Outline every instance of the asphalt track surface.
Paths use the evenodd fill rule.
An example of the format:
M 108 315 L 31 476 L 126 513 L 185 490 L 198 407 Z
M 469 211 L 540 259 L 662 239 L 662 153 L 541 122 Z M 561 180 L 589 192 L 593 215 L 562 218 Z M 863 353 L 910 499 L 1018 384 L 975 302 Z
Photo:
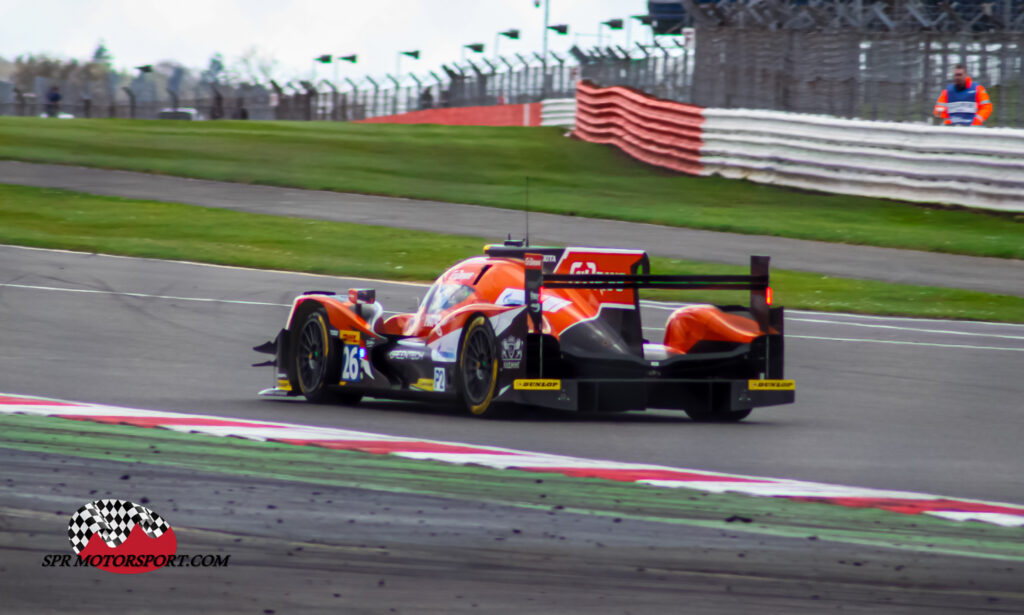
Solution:
M 1024 265 L 1020 260 L 998 259 L 717 232 L 547 214 L 531 213 L 529 217 L 531 243 L 558 245 L 587 245 L 648 250 L 652 255 L 731 264 L 747 264 L 752 253 L 772 256 L 773 267 L 842 277 L 872 279 L 898 283 L 959 288 L 1024 297 Z M 396 227 L 501 240 L 507 232 L 519 237 L 525 228 L 523 212 L 462 204 L 262 186 L 68 166 L 0 161 L 0 183 L 53 187 L 111 196 L 184 203 L 246 212 Z
M 272 384 L 270 369 L 249 367 L 264 358 L 250 350 L 281 328 L 292 296 L 305 290 L 374 286 L 386 311 L 411 311 L 423 286 L 3 246 L 0 250 L 0 391 L 90 402 L 319 425 L 588 457 L 1024 503 L 1024 457 L 1020 453 L 1024 326 L 789 312 L 787 323 L 787 375 L 798 380 L 797 404 L 756 410 L 743 424 L 694 424 L 678 413 L 656 411 L 601 417 L 537 412 L 502 422 L 473 419 L 454 409 L 372 400 L 351 408 L 255 398 L 256 391 Z M 39 612 L 42 603 L 59 612 L 72 604 L 85 604 L 84 612 L 141 608 L 143 594 L 155 598 L 154 612 L 207 605 L 221 612 L 285 612 L 336 607 L 343 612 L 659 612 L 727 613 L 756 606 L 763 612 L 816 612 L 841 607 L 848 612 L 1012 612 L 1021 608 L 1019 563 L 895 552 L 870 547 L 826 546 L 785 539 L 690 528 L 683 532 L 637 521 L 613 530 L 593 519 L 555 520 L 544 513 L 333 488 L 331 498 L 360 519 L 390 508 L 388 522 L 363 528 L 334 551 L 314 545 L 339 533 L 337 516 L 305 487 L 266 478 L 243 479 L 167 469 L 147 470 L 148 490 L 165 498 L 196 543 L 211 552 L 229 551 L 250 565 L 206 572 L 199 586 L 187 570 L 145 575 L 134 581 L 96 571 L 84 577 L 72 571 L 25 569 L 26 556 L 36 566 L 41 552 L 64 552 L 66 517 L 95 493 L 118 495 L 123 464 L 6 451 L 0 461 L 7 481 L 0 493 L 1 568 L 17 599 L 6 612 Z M 545 536 L 510 551 L 495 545 L 494 520 Z M 666 305 L 646 304 L 643 318 L 654 336 L 669 312 Z M 445 529 L 432 535 L 416 525 L 414 508 Z M 597 554 L 593 542 L 598 535 L 614 541 L 615 549 Z M 644 567 L 665 571 L 654 577 L 637 573 Z M 295 560 L 297 546 L 310 551 Z
M 273 384 L 272 368 L 252 368 L 249 364 L 266 359 L 250 348 L 273 337 L 284 324 L 292 296 L 309 289 L 345 290 L 368 281 L 0 246 L 0 336 L 0 390 L 72 400 L 323 425 L 630 462 L 651 462 L 687 467 L 1024 503 L 1024 457 L 1020 453 L 1021 400 L 1024 396 L 1024 325 L 922 320 L 792 312 L 787 315 L 787 375 L 798 382 L 796 405 L 759 409 L 740 425 L 697 425 L 670 411 L 594 418 L 542 413 L 514 422 L 470 420 L 453 410 L 433 410 L 405 403 L 371 402 L 351 409 L 254 398 L 257 391 Z M 375 282 L 380 302 L 387 311 L 411 311 L 424 290 L 422 285 Z M 649 304 L 642 313 L 648 336 L 657 337 L 671 308 Z

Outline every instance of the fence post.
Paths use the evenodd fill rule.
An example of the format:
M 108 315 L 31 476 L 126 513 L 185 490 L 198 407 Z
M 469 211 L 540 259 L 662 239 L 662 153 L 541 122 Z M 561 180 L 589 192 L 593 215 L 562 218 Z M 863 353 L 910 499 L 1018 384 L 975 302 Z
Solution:
M 277 99 L 277 103 L 274 107 L 274 119 L 279 120 L 288 118 L 282 117 L 285 113 L 287 106 L 285 95 L 283 90 L 279 84 L 274 80 L 270 80 L 270 84 L 273 89 Z
M 344 113 L 344 117 L 343 119 L 347 121 L 351 119 L 354 120 L 362 118 L 357 117 L 358 107 L 357 109 L 359 94 L 359 89 L 356 83 L 348 77 L 344 77 L 345 81 L 349 84 L 352 89 L 352 97 L 351 112 L 349 111 L 349 107 L 346 100 L 343 107 Z
M 223 97 L 215 83 L 211 83 L 210 86 L 214 97 L 209 119 L 213 120 L 222 119 L 224 116 L 223 101 Z
M 531 83 L 530 79 L 531 73 L 529 62 L 520 54 L 517 51 L 514 55 L 520 60 L 524 68 L 521 74 L 523 77 L 521 84 L 525 82 L 526 88 L 520 87 L 521 94 L 524 102 L 533 102 L 533 95 L 531 91 Z
M 129 99 L 129 116 L 131 119 L 135 119 L 136 113 L 136 101 L 134 92 L 128 87 L 122 87 L 123 90 L 127 95 Z
M 303 119 L 306 121 L 312 121 L 315 117 L 315 109 L 318 96 L 318 92 L 310 81 L 300 81 L 300 84 L 305 91 L 303 95 L 304 101 Z
M 329 118 L 325 116 L 321 118 L 318 113 L 318 119 L 329 119 L 333 121 L 338 121 L 338 100 L 339 94 L 337 89 L 333 83 L 325 79 L 323 79 L 317 84 L 321 86 L 326 85 L 331 91 L 331 109 Z
M 549 55 L 553 56 L 558 64 L 557 72 L 558 70 L 558 84 L 557 93 L 552 94 L 555 97 L 569 97 L 569 93 L 565 81 L 565 59 L 557 54 L 553 51 L 549 51 Z
M 394 87 L 394 90 L 391 102 L 391 115 L 398 115 L 398 101 L 400 94 L 400 83 L 397 78 L 390 74 L 385 75 L 392 83 Z
M 430 108 L 425 104 L 424 93 L 429 90 L 424 90 L 421 80 L 413 73 L 409 73 L 410 78 L 416 83 L 416 93 L 415 104 L 413 104 L 410 96 L 410 104 L 408 104 L 408 109 L 421 109 Z
M 13 90 L 15 94 L 16 98 L 16 107 L 15 114 L 18 116 L 24 116 L 25 112 L 26 102 L 24 93 L 19 88 L 15 87 Z

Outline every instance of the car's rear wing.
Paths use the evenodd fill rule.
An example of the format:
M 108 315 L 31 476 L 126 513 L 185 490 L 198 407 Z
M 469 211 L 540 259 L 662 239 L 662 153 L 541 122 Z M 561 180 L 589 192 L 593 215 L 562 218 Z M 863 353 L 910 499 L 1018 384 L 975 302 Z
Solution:
M 769 276 L 769 256 L 750 256 L 750 275 L 690 275 L 610 274 L 556 274 L 543 272 L 543 254 L 526 253 L 525 258 L 526 270 L 525 277 L 526 303 L 529 315 L 537 331 L 541 330 L 542 316 L 541 287 L 550 288 L 621 289 L 734 290 L 750 291 L 750 311 L 763 333 L 770 330 L 770 307 L 772 299 Z

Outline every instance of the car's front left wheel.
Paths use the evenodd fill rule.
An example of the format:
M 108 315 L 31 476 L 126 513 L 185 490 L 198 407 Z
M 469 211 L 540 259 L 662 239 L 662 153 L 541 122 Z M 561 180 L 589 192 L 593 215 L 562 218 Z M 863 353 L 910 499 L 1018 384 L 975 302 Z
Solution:
M 294 343 L 293 372 L 300 392 L 311 402 L 320 403 L 331 401 L 333 397 L 328 387 L 329 374 L 338 373 L 340 363 L 331 348 L 326 314 L 321 308 L 309 314 L 300 328 Z
M 494 333 L 486 317 L 481 315 L 475 317 L 465 326 L 458 359 L 457 381 L 458 391 L 463 404 L 473 415 L 490 418 L 499 414 L 500 408 L 493 403 L 498 377 L 498 363 L 497 346 Z

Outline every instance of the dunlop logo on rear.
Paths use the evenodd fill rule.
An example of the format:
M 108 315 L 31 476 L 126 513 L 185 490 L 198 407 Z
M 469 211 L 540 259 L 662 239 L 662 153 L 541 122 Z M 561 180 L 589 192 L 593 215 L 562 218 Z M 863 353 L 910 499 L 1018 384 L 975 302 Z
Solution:
M 557 379 L 516 379 L 513 384 L 514 390 L 561 390 L 561 381 Z
M 795 390 L 795 380 L 748 380 L 748 390 Z

